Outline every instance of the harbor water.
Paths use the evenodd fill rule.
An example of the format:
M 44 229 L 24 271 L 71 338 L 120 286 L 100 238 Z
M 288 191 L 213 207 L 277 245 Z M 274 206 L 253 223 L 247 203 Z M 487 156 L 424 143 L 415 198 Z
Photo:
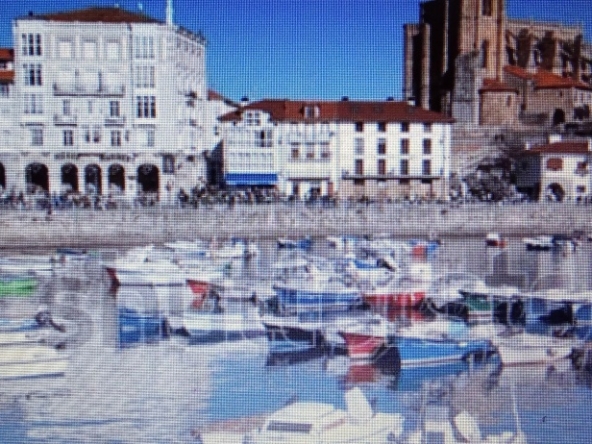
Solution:
M 427 404 L 445 404 L 456 412 L 465 410 L 476 418 L 485 435 L 521 427 L 530 443 L 590 443 L 589 425 L 592 415 L 592 375 L 566 360 L 552 365 L 503 368 L 498 361 L 455 363 L 441 366 L 401 368 L 386 361 L 380 365 L 353 361 L 343 354 L 312 350 L 292 353 L 271 353 L 265 335 L 243 338 L 225 338 L 215 341 L 194 341 L 182 335 L 138 338 L 123 344 L 117 308 L 123 293 L 133 291 L 146 306 L 154 303 L 154 287 L 112 288 L 100 261 L 123 252 L 96 250 L 87 261 L 68 265 L 68 271 L 43 279 L 34 297 L 0 299 L 0 316 L 11 315 L 19 311 L 34 313 L 40 305 L 48 306 L 51 312 L 68 322 L 66 350 L 71 357 L 66 374 L 61 377 L 0 381 L 0 441 L 8 443 L 194 443 L 199 432 L 220 427 L 245 431 L 260 424 L 262 418 L 294 399 L 326 402 L 344 408 L 344 390 L 359 385 L 377 411 L 403 413 L 406 431 L 416 428 Z M 486 248 L 483 239 L 445 239 L 436 253 L 426 259 L 434 275 L 446 272 L 462 272 L 477 275 L 493 285 L 515 285 L 527 290 L 552 285 L 571 291 L 591 290 L 592 244 L 583 244 L 574 251 L 541 252 L 527 251 L 519 239 L 510 239 L 507 249 Z M 270 273 L 271 267 L 284 253 L 271 240 L 260 244 L 261 255 L 248 261 L 232 262 L 231 278 L 251 283 Z M 312 253 L 330 258 L 339 255 L 322 239 L 315 239 Z M 236 302 L 233 308 L 257 317 L 259 308 L 251 301 Z M 187 288 L 168 289 L 170 296 Z M 38 251 L 19 251 L 14 254 L 34 254 Z

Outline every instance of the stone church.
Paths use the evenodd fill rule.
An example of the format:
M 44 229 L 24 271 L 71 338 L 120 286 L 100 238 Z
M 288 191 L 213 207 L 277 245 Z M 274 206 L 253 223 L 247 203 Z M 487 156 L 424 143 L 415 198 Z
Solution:
M 549 126 L 590 121 L 590 108 L 592 104 L 592 44 L 585 42 L 582 26 L 507 18 L 505 8 L 505 0 L 431 0 L 421 3 L 419 23 L 404 24 L 404 72 L 403 95 L 424 108 L 441 112 L 467 125 Z

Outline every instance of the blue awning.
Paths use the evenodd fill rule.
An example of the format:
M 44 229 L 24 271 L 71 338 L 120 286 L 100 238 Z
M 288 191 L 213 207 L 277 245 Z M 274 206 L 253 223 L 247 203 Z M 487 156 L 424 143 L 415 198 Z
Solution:
M 267 173 L 229 173 L 225 175 L 225 181 L 227 185 L 234 186 L 268 186 L 277 184 L 277 174 Z

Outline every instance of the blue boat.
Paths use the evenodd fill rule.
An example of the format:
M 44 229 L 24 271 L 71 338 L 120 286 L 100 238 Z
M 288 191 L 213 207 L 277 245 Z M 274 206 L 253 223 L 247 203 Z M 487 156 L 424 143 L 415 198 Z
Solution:
M 305 238 L 297 239 L 279 238 L 277 241 L 278 248 L 293 249 L 298 249 L 307 250 L 312 247 L 312 240 L 309 236 Z
M 444 321 L 428 321 L 414 324 L 409 327 L 405 327 L 388 336 L 387 341 L 388 346 L 397 346 L 401 367 L 433 365 L 470 359 L 474 356 L 480 360 L 493 354 L 495 350 L 492 344 L 488 339 L 472 334 L 470 329 L 464 322 Z
M 357 288 L 352 287 L 348 287 L 338 281 L 319 282 L 311 279 L 311 281 L 298 281 L 293 283 L 277 284 L 273 287 L 277 297 L 278 310 L 281 314 L 296 313 L 305 311 L 347 310 L 362 305 L 362 299 L 361 294 Z
M 118 308 L 119 343 L 121 347 L 129 346 L 138 343 L 147 343 L 156 342 L 161 338 L 167 335 L 167 324 L 165 318 L 156 313 L 141 313 L 135 310 L 124 307 Z

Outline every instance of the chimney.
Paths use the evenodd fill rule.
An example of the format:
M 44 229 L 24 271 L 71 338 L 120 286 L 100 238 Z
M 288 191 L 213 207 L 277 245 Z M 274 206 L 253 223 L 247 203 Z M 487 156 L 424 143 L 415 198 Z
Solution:
M 349 97 L 347 96 L 343 96 L 341 99 L 342 102 L 346 102 L 349 101 Z
M 548 144 L 557 143 L 557 142 L 561 142 L 562 138 L 563 137 L 559 134 L 549 134 L 548 137 Z
M 388 102 L 392 102 L 394 101 L 394 97 L 390 96 L 386 98 L 387 103 Z
M 173 11 L 174 13 L 172 0 L 167 0 L 166 7 L 166 24 L 170 26 L 174 25 L 173 24 Z
M 240 104 L 241 106 L 245 106 L 249 105 L 250 101 L 248 97 L 247 96 L 243 96 L 240 100 Z
M 531 142 L 525 142 L 524 145 L 524 150 L 528 151 L 529 150 L 531 149 Z

